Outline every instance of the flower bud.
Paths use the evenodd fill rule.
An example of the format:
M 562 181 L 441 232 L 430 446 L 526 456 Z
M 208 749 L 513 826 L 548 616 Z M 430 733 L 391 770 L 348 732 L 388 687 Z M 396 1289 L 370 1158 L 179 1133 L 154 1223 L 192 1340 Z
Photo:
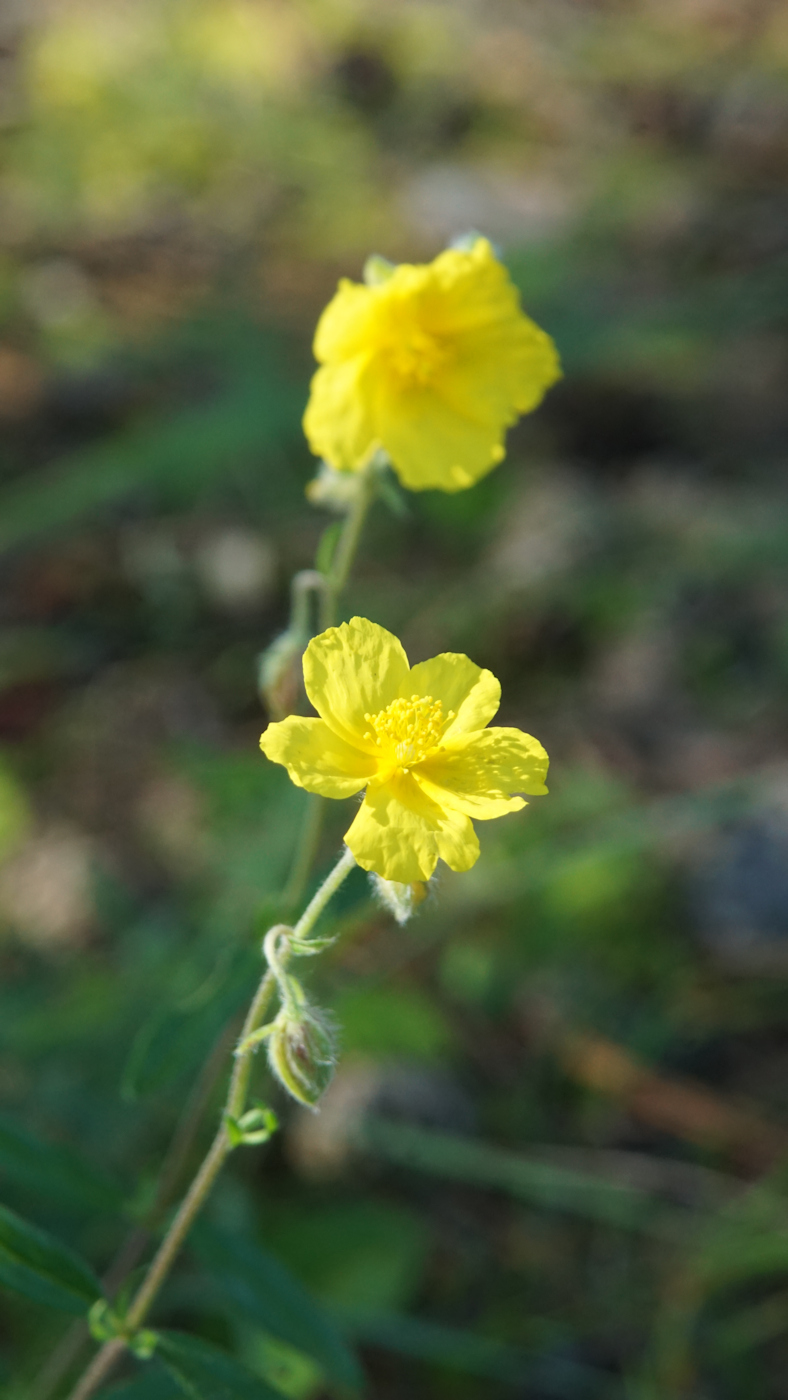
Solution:
M 272 719 L 278 721 L 295 712 L 298 706 L 302 676 L 302 656 L 307 639 L 299 632 L 291 628 L 278 636 L 261 655 L 258 662 L 258 690 Z
M 373 872 L 369 878 L 377 898 L 388 910 L 400 925 L 407 923 L 426 896 L 427 886 L 424 882 L 402 883 L 388 880 Z
M 309 1107 L 314 1107 L 332 1078 L 337 1056 L 335 1034 L 323 1012 L 302 1002 L 299 1006 L 283 1006 L 276 1018 L 268 1040 L 268 1053 L 271 1069 L 287 1091 L 299 1102 Z

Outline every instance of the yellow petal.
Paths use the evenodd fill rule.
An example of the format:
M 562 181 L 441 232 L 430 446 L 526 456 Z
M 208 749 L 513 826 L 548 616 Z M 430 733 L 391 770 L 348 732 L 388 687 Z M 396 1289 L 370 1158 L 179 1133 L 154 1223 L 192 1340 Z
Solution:
M 333 732 L 323 720 L 289 715 L 284 721 L 270 724 L 260 739 L 260 747 L 269 759 L 285 766 L 292 781 L 297 785 L 325 797 L 340 798 L 351 796 L 362 789 L 376 768 L 374 759 L 352 746 Z
M 399 640 L 383 628 L 365 619 L 356 617 L 349 622 L 328 630 L 312 640 L 305 651 L 303 664 L 306 692 L 315 709 L 337 735 L 370 753 L 374 752 L 374 743 L 363 738 L 370 728 L 364 714 L 376 714 L 398 696 L 408 671 L 407 657 Z
M 359 470 L 365 463 L 377 442 L 377 433 L 373 410 L 375 395 L 374 385 L 369 384 L 369 368 L 367 358 L 362 354 L 351 359 L 320 368 L 313 377 L 308 405 L 303 418 L 303 428 L 313 454 L 324 458 L 338 470 Z
M 519 295 L 509 276 L 507 268 L 496 256 L 488 239 L 478 238 L 470 250 L 449 249 L 438 255 L 429 267 L 433 284 L 439 292 L 434 301 L 435 319 L 432 324 L 443 334 L 456 334 L 521 315 Z
M 499 431 L 513 423 L 520 414 L 531 411 L 540 403 L 547 390 L 561 375 L 560 363 L 553 340 L 527 317 L 520 315 L 515 319 L 480 329 L 458 337 L 452 360 L 436 381 L 435 388 L 447 405 L 457 414 L 467 414 L 469 404 L 477 421 L 494 425 Z
M 373 290 L 363 284 L 358 284 L 344 278 L 339 282 L 337 291 L 321 315 L 316 329 L 313 348 L 316 358 L 321 364 L 353 356 L 364 350 L 369 340 L 376 313 L 376 299 Z
M 429 387 L 382 395 L 376 415 L 379 437 L 404 485 L 412 490 L 439 489 L 450 492 L 466 489 L 490 471 L 503 457 L 503 426 L 475 421 L 468 412 L 461 414 L 443 400 L 434 389 Z
M 407 884 L 430 877 L 440 856 L 453 870 L 467 870 L 474 864 L 479 854 L 478 841 L 469 818 L 456 811 L 443 809 L 424 793 L 411 775 L 403 775 L 384 785 L 372 784 L 368 787 L 364 802 L 344 839 L 360 866 L 389 880 Z
M 547 791 L 544 782 L 548 766 L 548 756 L 539 741 L 515 728 L 496 727 L 458 738 L 455 744 L 427 759 L 417 767 L 416 773 L 419 783 L 434 802 L 478 819 L 490 819 L 526 805 L 515 795 L 523 792 L 531 796 L 544 795 Z
M 490 671 L 478 667 L 464 654 L 444 653 L 413 667 L 401 690 L 402 695 L 431 696 L 442 703 L 444 716 L 453 710 L 456 717 L 444 731 L 442 738 L 443 743 L 462 733 L 479 730 L 488 724 L 498 710 L 501 692 L 500 684 Z

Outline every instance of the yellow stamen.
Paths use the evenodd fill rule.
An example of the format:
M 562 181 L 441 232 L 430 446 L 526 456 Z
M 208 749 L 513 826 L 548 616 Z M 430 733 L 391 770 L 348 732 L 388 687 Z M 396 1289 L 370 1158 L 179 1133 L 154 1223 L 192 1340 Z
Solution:
M 438 743 L 447 722 L 454 718 L 453 711 L 444 717 L 442 704 L 431 696 L 420 697 L 414 694 L 409 699 L 399 698 L 391 702 L 385 709 L 374 715 L 365 714 L 364 718 L 371 727 L 364 737 L 374 742 L 381 751 L 381 757 L 387 759 L 404 772 L 421 761 Z
M 386 356 L 389 367 L 400 380 L 407 384 L 424 386 L 430 383 L 448 359 L 448 353 L 437 337 L 423 330 L 418 325 L 408 325 L 401 328 L 396 338 L 386 349 Z

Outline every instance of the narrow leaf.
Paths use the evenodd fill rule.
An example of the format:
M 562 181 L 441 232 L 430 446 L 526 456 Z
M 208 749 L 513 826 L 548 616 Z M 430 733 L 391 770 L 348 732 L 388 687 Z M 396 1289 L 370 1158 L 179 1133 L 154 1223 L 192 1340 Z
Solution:
M 265 1382 L 254 1375 L 226 1352 L 211 1344 L 185 1333 L 165 1331 L 159 1333 L 157 1355 L 180 1386 L 182 1391 L 193 1400 L 281 1400 L 281 1395 Z
M 84 1313 L 101 1295 L 100 1285 L 88 1264 L 61 1242 L 30 1224 L 5 1207 L 0 1207 L 0 1283 L 41 1303 L 78 1315 Z
M 394 1163 L 446 1179 L 459 1180 L 481 1188 L 501 1190 L 537 1206 L 600 1221 L 619 1228 L 676 1238 L 687 1230 L 687 1213 L 665 1204 L 644 1190 L 473 1140 L 369 1116 L 358 1131 L 359 1146 Z
M 195 1249 L 218 1283 L 223 1297 L 234 1307 L 242 1309 L 249 1317 L 274 1336 L 290 1344 L 316 1361 L 331 1381 L 353 1389 L 361 1389 L 363 1377 L 358 1362 L 331 1318 L 296 1278 L 278 1261 L 263 1249 L 250 1241 L 225 1234 L 203 1223 L 193 1232 L 192 1241 Z
M 117 1185 L 68 1148 L 48 1144 L 34 1137 L 6 1118 L 0 1118 L 0 1177 L 62 1204 L 72 1205 L 96 1211 L 116 1212 L 123 1203 L 123 1193 Z
M 103 1390 L 97 1394 L 96 1400 L 182 1400 L 183 1388 L 166 1369 L 156 1364 L 145 1367 L 141 1375 L 134 1379 L 108 1390 Z
M 474 1332 L 392 1312 L 349 1310 L 343 1309 L 339 1316 L 344 1328 L 360 1342 L 454 1370 L 516 1386 L 524 1393 L 541 1392 L 545 1380 L 543 1358 Z M 595 1369 L 566 1357 L 562 1361 L 562 1373 L 571 1384 L 571 1395 L 586 1395 L 591 1386 L 603 1378 Z
M 330 571 L 336 549 L 343 528 L 341 520 L 331 523 L 324 531 L 320 538 L 315 557 L 315 568 L 321 573 L 328 575 Z

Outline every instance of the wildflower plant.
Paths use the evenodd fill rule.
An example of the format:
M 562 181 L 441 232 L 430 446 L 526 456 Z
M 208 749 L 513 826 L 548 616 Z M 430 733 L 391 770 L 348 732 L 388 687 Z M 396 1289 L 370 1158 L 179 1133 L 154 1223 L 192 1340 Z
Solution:
M 398 638 L 363 616 L 337 623 L 338 609 L 370 504 L 386 487 L 384 470 L 390 463 L 405 488 L 456 491 L 470 487 L 504 457 L 504 433 L 520 414 L 534 409 L 561 372 L 554 344 L 521 310 L 516 290 L 488 240 L 474 237 L 421 267 L 369 259 L 363 285 L 343 281 L 318 324 L 314 350 L 319 364 L 303 423 L 311 447 L 324 461 L 307 495 L 343 516 L 324 536 L 315 565 L 293 579 L 291 624 L 260 659 L 259 682 L 271 721 L 261 737 L 262 752 L 312 795 L 280 911 L 288 916 L 302 901 L 317 848 L 323 800 L 358 799 L 338 861 L 295 922 L 276 922 L 263 938 L 263 972 L 237 1041 L 227 1097 L 215 1137 L 136 1291 L 104 1297 L 92 1275 L 79 1274 L 98 1350 L 74 1389 L 70 1400 L 90 1400 L 127 1351 L 142 1360 L 157 1356 L 179 1384 L 186 1378 L 190 1394 L 202 1394 L 183 1369 L 184 1337 L 146 1327 L 149 1312 L 222 1168 L 233 1150 L 266 1142 L 278 1125 L 271 1109 L 250 1097 L 256 1049 L 266 1046 L 270 1072 L 292 1099 L 315 1110 L 332 1075 L 338 1054 L 338 1031 L 330 1014 L 314 1004 L 292 963 L 321 953 L 336 937 L 315 930 L 326 906 L 354 867 L 369 872 L 376 898 L 400 925 L 420 907 L 439 860 L 458 873 L 469 870 L 481 855 L 474 824 L 521 810 L 527 797 L 544 795 L 548 757 L 538 740 L 513 727 L 491 726 L 502 696 L 498 680 L 463 654 L 448 652 L 411 666 Z M 169 1206 L 168 1191 L 184 1148 L 179 1139 L 164 1171 L 151 1226 Z M 208 1344 L 199 1341 L 187 1354 L 215 1378 L 226 1376 Z M 46 1375 L 51 1392 L 64 1372 L 53 1363 Z M 304 693 L 317 715 L 298 714 Z

